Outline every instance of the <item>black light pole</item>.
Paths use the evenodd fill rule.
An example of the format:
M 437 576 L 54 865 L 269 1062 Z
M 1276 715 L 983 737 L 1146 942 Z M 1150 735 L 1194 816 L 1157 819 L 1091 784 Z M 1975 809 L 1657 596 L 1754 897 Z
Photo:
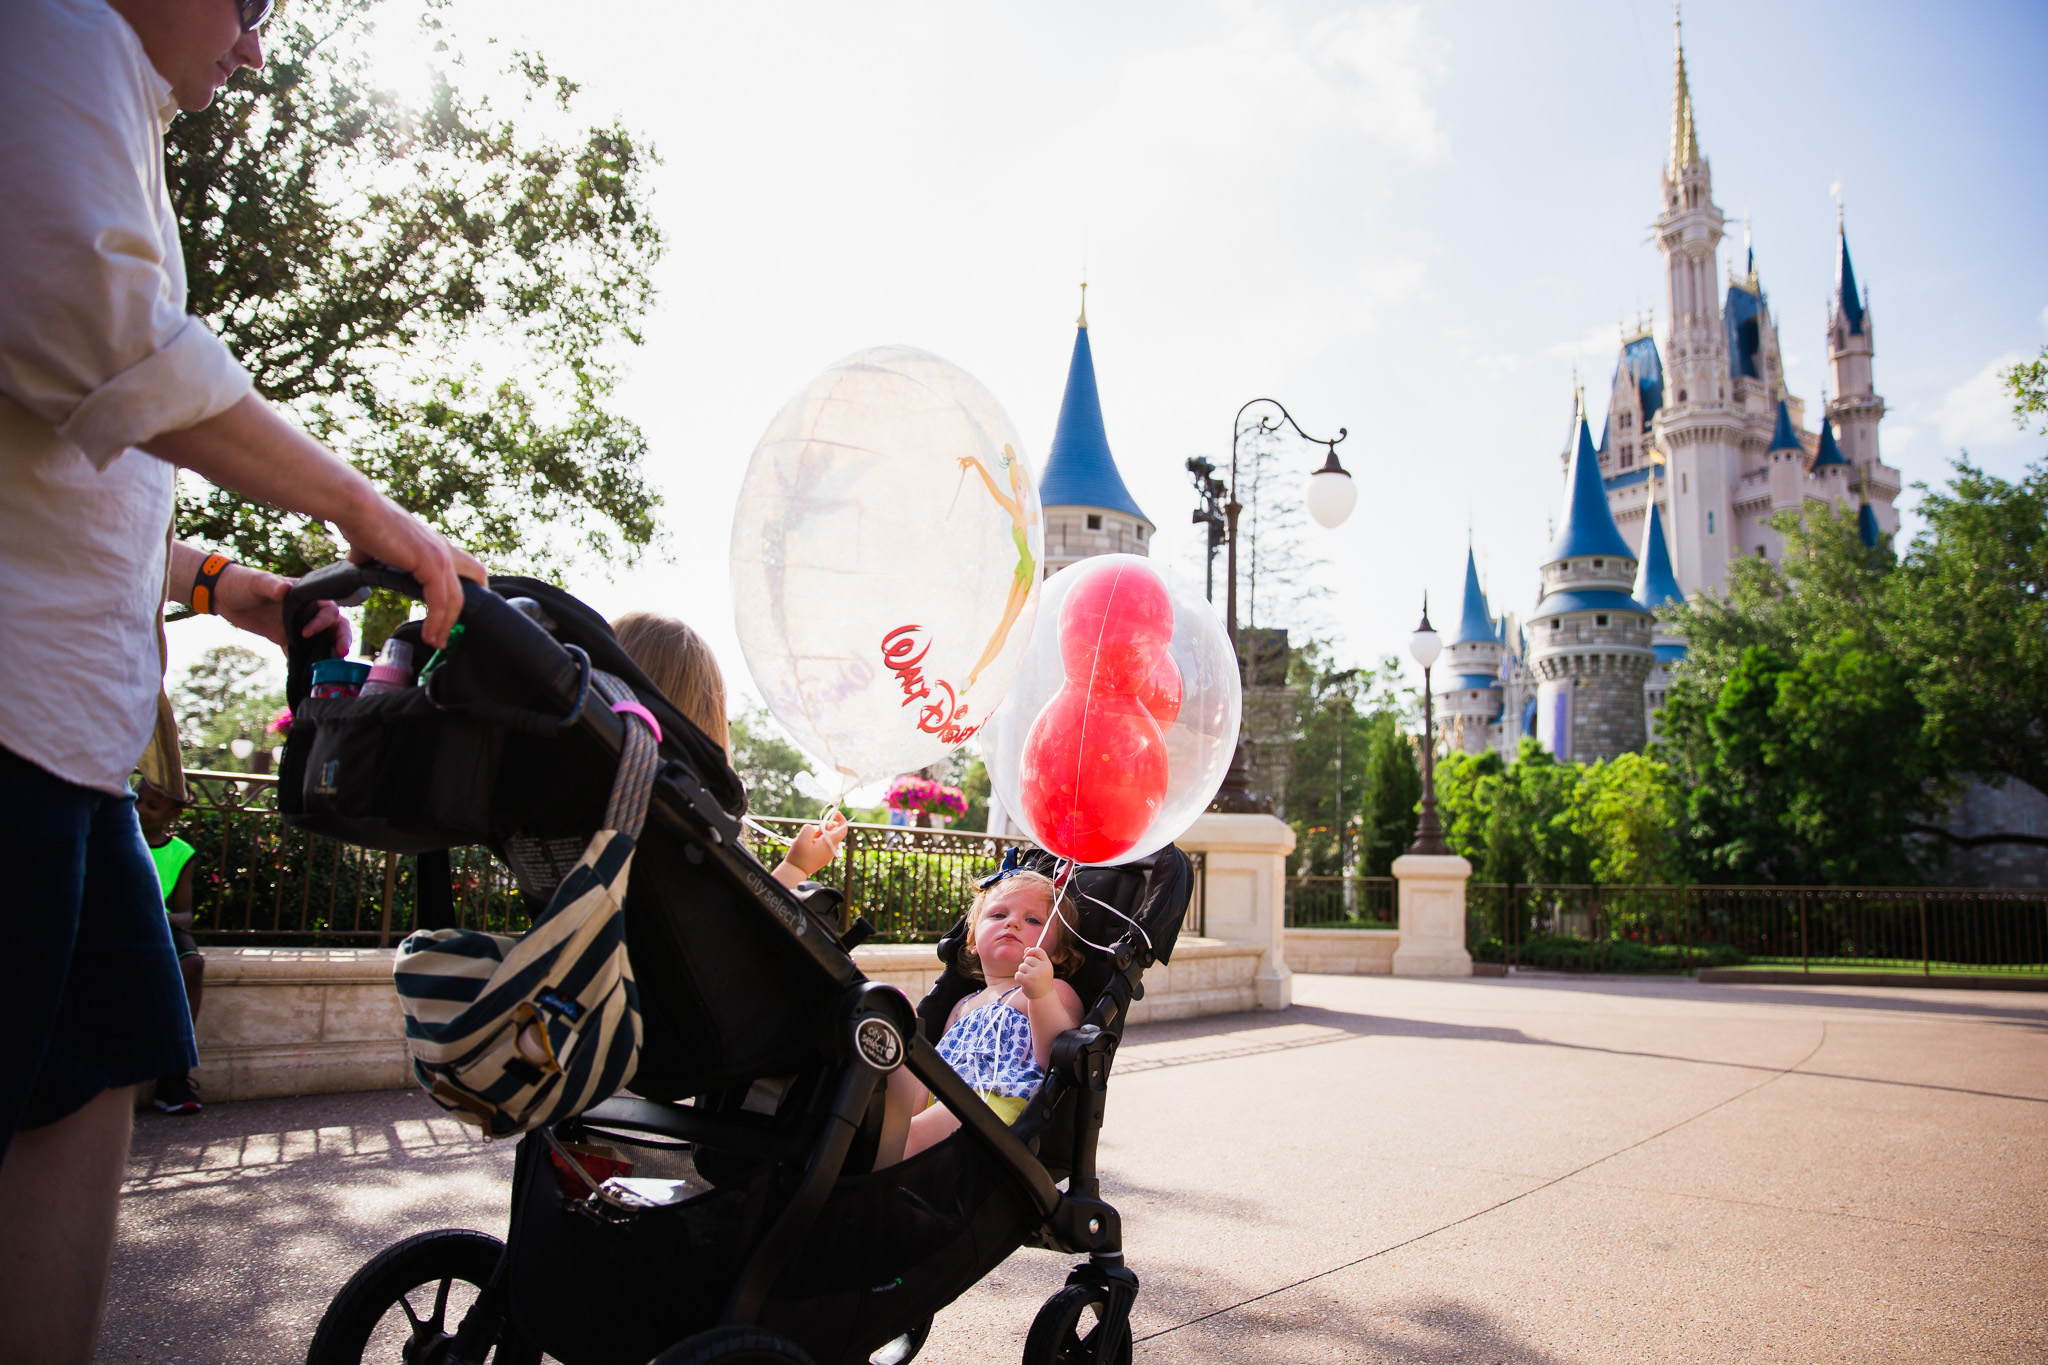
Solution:
M 1263 414 L 1254 427 L 1261 434 L 1272 434 L 1290 425 L 1303 440 L 1327 447 L 1327 460 L 1312 477 L 1308 503 L 1312 517 L 1328 528 L 1341 523 L 1355 504 L 1356 493 L 1351 477 L 1336 458 L 1335 445 L 1347 438 L 1348 429 L 1342 427 L 1335 438 L 1316 438 L 1308 435 L 1277 400 L 1259 397 L 1241 406 L 1234 420 L 1228 501 L 1223 505 L 1227 559 L 1226 625 L 1244 686 L 1249 689 L 1237 623 L 1237 581 L 1238 519 L 1242 509 L 1237 497 L 1238 447 L 1245 410 L 1264 402 L 1279 410 L 1279 419 Z M 1271 813 L 1251 790 L 1241 721 L 1239 737 L 1228 772 L 1209 810 L 1225 813 Z
M 1415 855 L 1442 856 L 1450 852 L 1443 839 L 1437 815 L 1433 779 L 1434 757 L 1433 719 L 1433 696 L 1430 679 L 1432 666 L 1441 653 L 1442 640 L 1429 623 L 1425 593 L 1422 619 L 1410 643 L 1411 655 L 1422 665 L 1424 673 L 1425 735 L 1422 758 L 1423 791 L 1415 840 L 1406 852 Z
M 1206 526 L 1205 575 L 1205 598 L 1213 603 L 1213 577 L 1215 553 L 1225 538 L 1225 519 L 1222 513 L 1222 501 L 1225 491 L 1222 481 L 1214 477 L 1214 465 L 1199 455 L 1186 461 L 1184 465 L 1193 478 L 1200 502 L 1193 513 L 1192 523 Z

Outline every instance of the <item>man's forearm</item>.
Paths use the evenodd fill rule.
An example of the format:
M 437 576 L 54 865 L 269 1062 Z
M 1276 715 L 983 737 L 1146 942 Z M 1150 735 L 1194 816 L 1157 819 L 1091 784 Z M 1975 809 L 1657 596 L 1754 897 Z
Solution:
M 215 484 L 278 508 L 337 523 L 346 532 L 382 500 L 365 476 L 289 422 L 253 393 L 226 410 L 193 426 L 154 437 L 141 447 L 159 458 L 195 472 Z

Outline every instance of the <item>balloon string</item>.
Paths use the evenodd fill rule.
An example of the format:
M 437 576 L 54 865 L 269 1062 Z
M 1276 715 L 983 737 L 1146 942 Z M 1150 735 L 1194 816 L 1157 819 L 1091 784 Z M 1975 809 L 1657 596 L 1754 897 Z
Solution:
M 794 840 L 764 825 L 750 815 L 742 816 L 743 823 L 760 835 L 786 847 L 793 846 Z
M 1095 943 L 1081 935 L 1077 927 L 1065 917 L 1059 905 L 1061 891 L 1078 870 L 1078 865 L 1069 859 L 1063 859 L 1055 866 L 1053 916 L 1044 924 L 1034 948 L 1042 947 L 1043 941 L 1055 919 L 1064 924 L 1075 939 L 1088 947 L 1104 953 L 1114 952 L 1111 947 Z M 1079 892 L 1082 897 L 1106 909 L 1135 928 L 1144 940 L 1148 952 L 1152 951 L 1153 944 L 1143 925 L 1111 904 L 1085 892 Z

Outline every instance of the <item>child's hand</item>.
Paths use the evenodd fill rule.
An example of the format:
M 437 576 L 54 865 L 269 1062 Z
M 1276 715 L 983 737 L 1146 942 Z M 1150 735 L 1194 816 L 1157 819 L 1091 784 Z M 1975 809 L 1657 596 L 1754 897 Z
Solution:
M 835 811 L 821 824 L 805 824 L 791 844 L 785 859 L 808 879 L 834 859 L 847 833 L 849 823 L 844 813 Z
M 1041 947 L 1035 946 L 1027 950 L 1014 975 L 1014 979 L 1021 988 L 1027 999 L 1034 1002 L 1042 998 L 1052 991 L 1055 980 L 1054 968 L 1049 956 Z

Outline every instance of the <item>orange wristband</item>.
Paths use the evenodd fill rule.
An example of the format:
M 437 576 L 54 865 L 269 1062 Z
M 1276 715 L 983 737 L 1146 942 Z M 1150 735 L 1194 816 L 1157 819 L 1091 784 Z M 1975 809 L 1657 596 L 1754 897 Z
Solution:
M 218 581 L 222 573 L 234 562 L 224 555 L 215 553 L 207 556 L 195 576 L 190 599 L 192 609 L 198 613 L 217 613 L 215 600 Z

